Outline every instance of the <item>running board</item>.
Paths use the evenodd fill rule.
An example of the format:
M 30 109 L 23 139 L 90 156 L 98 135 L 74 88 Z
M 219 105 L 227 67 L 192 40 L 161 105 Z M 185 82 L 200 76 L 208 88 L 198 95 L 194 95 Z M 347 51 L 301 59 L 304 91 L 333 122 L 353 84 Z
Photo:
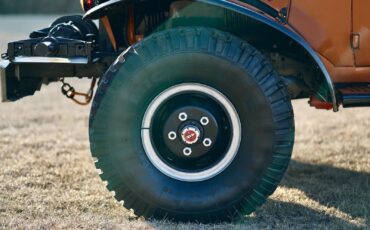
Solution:
M 344 108 L 353 107 L 365 107 L 370 106 L 370 85 L 365 85 L 367 86 L 360 86 L 343 88 L 339 89 L 340 94 L 341 92 L 343 106 Z

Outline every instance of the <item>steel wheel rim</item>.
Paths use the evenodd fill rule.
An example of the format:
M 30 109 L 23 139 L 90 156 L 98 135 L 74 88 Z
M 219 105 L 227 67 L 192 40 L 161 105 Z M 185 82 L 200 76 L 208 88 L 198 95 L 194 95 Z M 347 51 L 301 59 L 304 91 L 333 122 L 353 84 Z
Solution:
M 176 85 L 165 90 L 152 100 L 145 113 L 143 118 L 141 132 L 142 144 L 146 154 L 152 164 L 161 172 L 167 176 L 177 180 L 188 182 L 197 182 L 207 180 L 216 176 L 222 172 L 231 164 L 238 152 L 242 135 L 240 119 L 234 106 L 226 96 L 217 90 L 209 86 L 197 83 L 186 83 L 182 84 Z M 198 172 L 187 172 L 176 169 L 170 166 L 159 157 L 152 140 L 150 132 L 154 115 L 160 106 L 172 97 L 187 92 L 201 93 L 210 97 L 219 103 L 223 108 L 229 117 L 232 130 L 231 141 L 227 151 L 222 159 L 212 167 Z

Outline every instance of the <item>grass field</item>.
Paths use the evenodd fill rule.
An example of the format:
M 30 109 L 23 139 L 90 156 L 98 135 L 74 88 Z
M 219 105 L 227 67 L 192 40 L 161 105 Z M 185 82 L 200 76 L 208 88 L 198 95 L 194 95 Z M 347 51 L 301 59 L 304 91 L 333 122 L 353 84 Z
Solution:
M 296 142 L 291 165 L 281 185 L 265 204 L 250 216 L 243 218 L 239 223 L 214 225 L 186 224 L 179 224 L 138 219 L 116 202 L 100 180 L 90 157 L 87 133 L 89 108 L 76 106 L 62 96 L 60 92 L 60 84 L 51 84 L 35 95 L 12 104 L 0 104 L 0 229 L 15 229 L 85 228 L 122 229 L 132 228 L 149 229 L 276 229 L 370 229 L 370 109 L 343 109 L 338 113 L 314 110 L 308 106 L 306 100 L 294 102 L 296 121 Z M 49 17 L 0 17 L 0 48 L 4 50 L 6 40 L 25 38 L 28 31 L 48 25 Z M 75 83 L 82 88 L 89 87 L 86 83 Z

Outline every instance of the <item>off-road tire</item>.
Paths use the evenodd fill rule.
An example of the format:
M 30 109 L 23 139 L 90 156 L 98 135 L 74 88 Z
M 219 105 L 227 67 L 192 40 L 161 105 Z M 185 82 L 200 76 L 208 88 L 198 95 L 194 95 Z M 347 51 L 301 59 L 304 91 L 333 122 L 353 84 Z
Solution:
M 169 30 L 153 34 L 128 49 L 118 57 L 116 61 L 109 69 L 101 81 L 92 105 L 89 130 L 92 156 L 96 159 L 96 167 L 101 170 L 101 179 L 107 182 L 108 189 L 115 192 L 115 198 L 123 203 L 127 209 L 132 209 L 137 216 L 182 221 L 216 222 L 229 221 L 252 212 L 266 201 L 267 197 L 274 192 L 282 178 L 290 160 L 294 141 L 294 118 L 290 99 L 284 84 L 265 57 L 253 47 L 235 36 L 215 29 L 186 27 Z M 144 150 L 141 137 L 141 127 L 144 114 L 151 101 L 160 93 L 172 86 L 188 82 L 203 84 L 217 89 L 232 102 L 240 117 L 242 132 L 240 146 L 234 160 L 226 169 L 208 180 L 188 182 L 175 179 L 162 173 L 152 164 Z

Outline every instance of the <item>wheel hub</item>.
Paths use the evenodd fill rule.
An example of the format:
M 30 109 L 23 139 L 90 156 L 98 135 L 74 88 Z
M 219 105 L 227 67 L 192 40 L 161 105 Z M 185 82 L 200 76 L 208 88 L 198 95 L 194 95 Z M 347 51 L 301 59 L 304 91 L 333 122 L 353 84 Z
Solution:
M 183 106 L 179 102 L 175 102 L 177 108 L 167 116 L 162 116 L 158 123 L 159 127 L 154 129 L 156 130 L 162 129 L 164 147 L 170 151 L 165 158 L 171 159 L 184 160 L 191 158 L 198 159 L 208 154 L 212 149 L 215 142 L 218 137 L 220 127 L 219 127 L 221 116 L 217 111 L 209 111 L 209 109 L 194 105 L 189 105 Z M 158 136 L 158 131 L 152 134 L 155 135 L 154 139 L 156 143 L 161 142 L 161 140 Z M 172 109 L 166 108 L 167 112 Z
M 184 127 L 181 132 L 182 141 L 187 144 L 190 145 L 192 145 L 196 143 L 200 140 L 201 132 L 199 128 L 198 130 L 198 127 L 192 125 L 188 125 Z
M 142 136 L 143 146 L 148 157 L 155 167 L 167 176 L 184 181 L 202 181 L 215 176 L 224 170 L 233 160 L 238 150 L 241 136 L 241 132 L 240 121 L 235 109 L 231 103 L 223 94 L 212 88 L 201 84 L 190 83 L 188 84 L 183 84 L 169 88 L 156 97 L 149 106 L 144 116 L 142 131 Z

